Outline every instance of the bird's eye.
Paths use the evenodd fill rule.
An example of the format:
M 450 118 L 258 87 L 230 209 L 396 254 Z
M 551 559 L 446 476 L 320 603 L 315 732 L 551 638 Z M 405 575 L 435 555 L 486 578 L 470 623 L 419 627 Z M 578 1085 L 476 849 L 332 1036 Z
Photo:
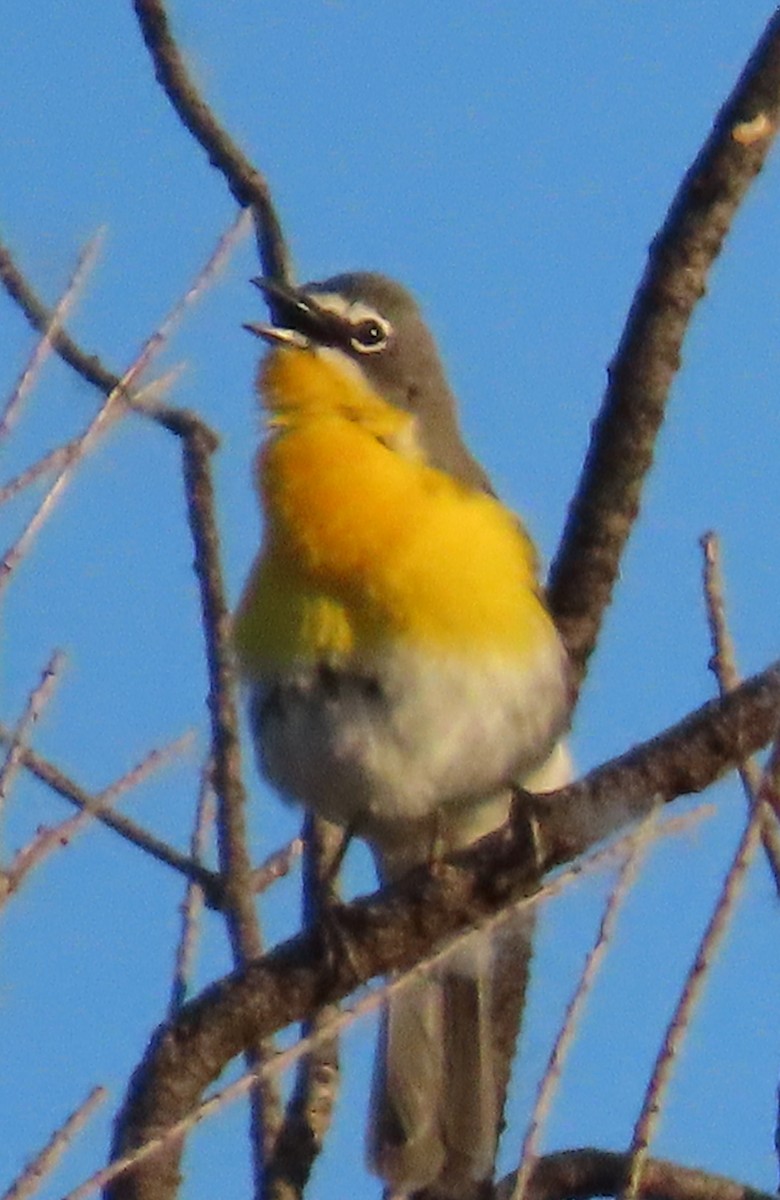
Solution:
M 370 353 L 383 349 L 388 342 L 389 326 L 376 318 L 367 318 L 353 325 L 350 334 L 350 341 L 353 348 L 360 353 Z

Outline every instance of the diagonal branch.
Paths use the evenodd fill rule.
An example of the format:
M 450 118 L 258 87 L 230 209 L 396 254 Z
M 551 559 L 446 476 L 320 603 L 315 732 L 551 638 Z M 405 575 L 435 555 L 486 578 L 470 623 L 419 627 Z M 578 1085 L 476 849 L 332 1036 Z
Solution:
M 717 950 L 733 917 L 739 899 L 743 892 L 748 871 L 753 862 L 760 843 L 762 806 L 769 804 L 769 797 L 777 798 L 780 781 L 780 743 L 775 741 L 762 782 L 731 863 L 722 882 L 721 889 L 659 1049 L 633 1133 L 629 1151 L 630 1161 L 625 1188 L 619 1200 L 635 1200 L 641 1193 L 641 1182 L 649 1152 L 650 1141 L 658 1129 L 664 1102 L 679 1054 L 704 988 L 710 977 Z
M 78 813 L 54 826 L 41 826 L 31 841 L 16 853 L 7 870 L 3 874 L 0 903 L 18 891 L 32 870 L 38 866 L 51 854 L 69 845 L 77 834 L 81 832 L 91 821 L 111 811 L 111 806 L 129 791 L 139 786 L 151 773 L 165 765 L 186 746 L 191 739 L 188 734 L 164 747 L 152 750 L 143 760 L 100 793 L 90 805 L 82 807 Z
M 594 426 L 588 453 L 549 580 L 548 599 L 581 682 L 616 581 L 621 554 L 639 511 L 642 483 L 652 463 L 655 441 L 663 419 L 671 383 L 680 363 L 681 346 L 695 306 L 705 291 L 706 279 L 744 195 L 766 159 L 780 120 L 780 9 L 774 14 L 731 94 L 715 120 L 712 131 L 682 181 L 664 223 L 651 246 L 647 266 L 630 309 L 624 331 L 610 369 L 606 392 Z
M 461 855 L 451 869 L 417 870 L 397 886 L 344 907 L 338 917 L 346 952 L 335 963 L 328 955 L 329 940 L 316 929 L 288 941 L 243 970 L 214 984 L 182 1009 L 175 1022 L 159 1028 L 135 1073 L 115 1130 L 114 1154 L 118 1157 L 164 1131 L 196 1106 L 205 1088 L 246 1045 L 306 1016 L 322 1004 L 335 1002 L 375 975 L 409 967 L 443 939 L 480 920 L 530 890 L 523 864 L 529 857 L 521 832 L 502 830 Z M 719 701 L 711 701 L 671 729 L 550 797 L 537 799 L 542 865 L 545 872 L 567 861 L 661 801 L 702 790 L 773 736 L 780 716 L 780 662 Z M 167 1200 L 176 1193 L 181 1145 L 179 1140 L 112 1183 L 109 1193 L 113 1200 Z

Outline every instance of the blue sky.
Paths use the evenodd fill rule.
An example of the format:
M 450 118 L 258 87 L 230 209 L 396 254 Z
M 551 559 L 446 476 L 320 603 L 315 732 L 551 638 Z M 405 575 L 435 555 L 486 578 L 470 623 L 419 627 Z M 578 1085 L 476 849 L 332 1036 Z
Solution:
M 507 502 L 525 515 L 546 557 L 553 553 L 627 306 L 672 193 L 773 8 L 754 0 L 731 6 L 667 0 L 397 3 L 379 8 L 349 0 L 282 6 L 194 0 L 171 7 L 176 31 L 201 89 L 271 183 L 303 279 L 364 266 L 399 276 L 422 300 L 461 400 L 465 434 Z M 709 527 L 722 535 L 733 630 L 745 673 L 777 656 L 778 539 L 780 168 L 771 160 L 739 218 L 693 324 L 645 503 L 576 720 L 573 743 L 582 770 L 670 724 L 711 694 L 697 539 Z M 121 370 L 196 273 L 235 211 L 222 181 L 182 129 L 156 85 L 129 6 L 84 0 L 78 5 L 6 4 L 0 60 L 0 233 L 42 295 L 56 298 L 84 241 L 106 224 L 106 247 L 70 327 L 82 344 Z M 7 592 L 4 610 L 0 718 L 11 723 L 55 645 L 65 649 L 68 666 L 34 744 L 87 787 L 105 786 L 155 746 L 193 727 L 199 748 L 124 802 L 127 812 L 182 846 L 188 837 L 199 759 L 207 734 L 197 600 L 184 521 L 177 443 L 158 429 L 128 419 L 94 451 Z M 92 831 L 38 874 L 5 916 L 0 1111 L 15 1113 L 0 1153 L 0 1180 L 7 1180 L 96 1081 L 107 1083 L 114 1103 L 165 1005 L 181 890 L 178 880 L 104 831 Z M 742 799 L 731 781 L 712 792 L 717 811 L 700 829 L 657 848 L 631 901 L 569 1067 L 548 1134 L 549 1146 L 625 1144 L 662 1030 L 741 825 Z M 776 905 L 763 864 L 757 867 L 681 1061 L 656 1151 L 773 1188 L 773 1100 L 780 1052 L 774 997 L 780 982 Z M 164 365 L 187 364 L 171 398 L 203 414 L 223 440 L 216 467 L 227 582 L 235 598 L 260 535 L 249 469 L 258 426 L 251 388 L 257 347 L 239 326 L 263 311 L 247 281 L 258 265 L 248 241 L 166 350 Z M 519 1124 L 598 915 L 606 880 L 597 878 L 547 908 L 514 1114 Z M 81 428 L 95 408 L 91 388 L 51 361 L 3 458 L 4 478 Z M 311 1195 L 335 1198 L 361 1186 L 357 1112 L 364 1101 L 372 1034 L 367 1022 L 348 1034 L 341 1112 Z M 242 1110 L 232 1109 L 199 1133 L 190 1152 L 189 1197 L 246 1193 Z M 4 854 L 65 811 L 46 791 L 25 781 L 16 788 L 1 837 Z M 292 834 L 297 822 L 257 780 L 247 755 L 257 859 Z M 13 305 L 0 297 L 1 394 L 7 394 L 34 343 Z M 44 1194 L 59 1196 L 104 1156 L 109 1112 L 82 1138 Z M 285 883 L 262 916 L 270 941 L 294 929 L 295 885 Z M 207 922 L 197 984 L 225 971 L 228 958 L 218 924 Z M 3 545 L 19 530 L 35 496 L 1 512 Z M 347 874 L 353 891 L 372 887 L 367 855 L 357 850 Z

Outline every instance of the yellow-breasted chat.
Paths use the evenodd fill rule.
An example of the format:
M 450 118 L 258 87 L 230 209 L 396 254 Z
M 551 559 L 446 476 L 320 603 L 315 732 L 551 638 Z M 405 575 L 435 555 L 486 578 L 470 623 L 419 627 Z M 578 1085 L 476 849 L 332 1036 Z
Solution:
M 433 844 L 447 852 L 464 847 L 507 821 L 513 783 L 541 790 L 565 782 L 569 764 L 559 742 L 568 720 L 570 693 L 567 658 L 541 594 L 534 546 L 518 518 L 495 498 L 486 475 L 460 439 L 455 405 L 432 337 L 410 293 L 383 275 L 361 271 L 297 288 L 261 280 L 273 321 L 248 326 L 270 344 L 257 385 L 268 428 L 257 458 L 257 485 L 264 522 L 263 543 L 244 589 L 235 620 L 235 645 L 249 692 L 250 717 L 261 770 L 282 795 L 367 838 L 385 880 L 429 859 Z M 373 1093 L 369 1143 L 370 1164 L 397 1192 L 435 1185 L 444 1196 L 465 1197 L 490 1173 L 498 1134 L 500 1090 L 491 1035 L 493 944 L 483 935 L 392 998 L 384 1015 Z

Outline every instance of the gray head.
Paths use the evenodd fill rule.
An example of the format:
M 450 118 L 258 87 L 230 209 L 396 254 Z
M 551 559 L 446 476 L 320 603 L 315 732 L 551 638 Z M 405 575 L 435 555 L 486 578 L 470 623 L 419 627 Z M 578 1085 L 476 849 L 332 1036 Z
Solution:
M 447 382 L 435 343 L 413 298 L 400 284 L 379 273 L 353 271 L 296 288 L 263 279 L 254 280 L 266 296 L 274 324 L 251 324 L 247 328 L 268 340 L 303 346 L 326 345 L 342 351 L 360 368 L 372 388 L 390 403 L 417 416 L 418 438 L 428 461 L 471 486 L 491 491 L 488 477 L 463 444 L 458 428 L 455 400 Z

